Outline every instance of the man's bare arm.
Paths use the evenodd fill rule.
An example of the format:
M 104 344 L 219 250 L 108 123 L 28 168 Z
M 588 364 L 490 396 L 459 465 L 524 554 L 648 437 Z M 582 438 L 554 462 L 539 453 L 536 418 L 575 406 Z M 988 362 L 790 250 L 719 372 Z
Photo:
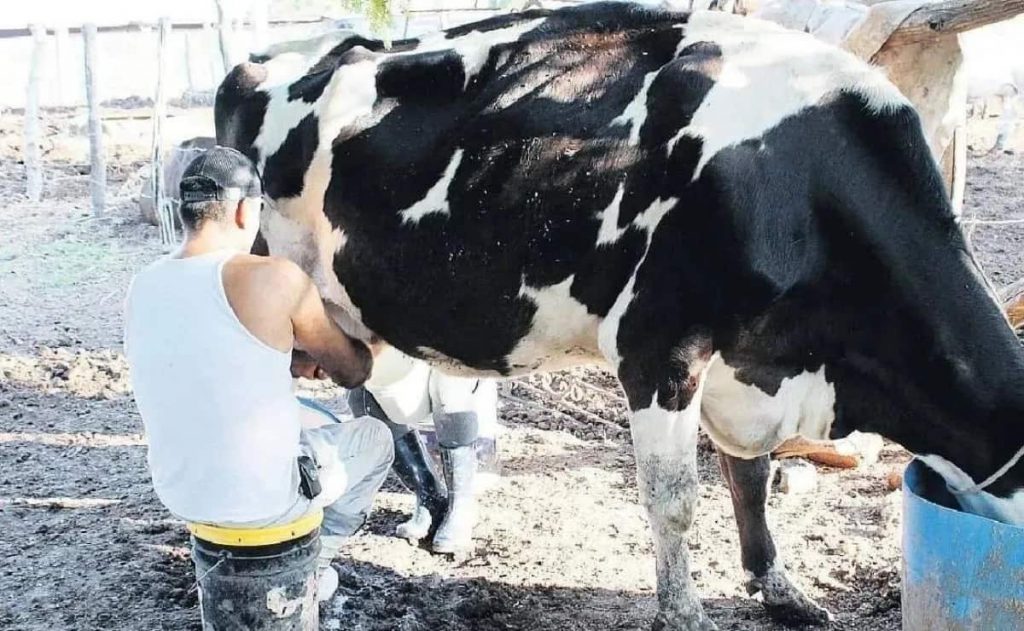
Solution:
M 290 273 L 295 277 L 293 281 L 297 297 L 291 316 L 292 324 L 297 348 L 308 353 L 325 372 L 339 385 L 350 388 L 360 385 L 368 378 L 372 367 L 372 356 L 368 346 L 348 336 L 327 316 L 319 292 L 309 277 L 295 265 Z

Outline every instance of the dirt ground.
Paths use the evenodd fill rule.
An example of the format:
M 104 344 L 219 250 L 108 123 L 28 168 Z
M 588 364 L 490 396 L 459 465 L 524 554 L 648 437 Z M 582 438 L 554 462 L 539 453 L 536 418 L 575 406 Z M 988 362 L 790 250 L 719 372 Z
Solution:
M 84 146 L 76 117 L 52 115 L 47 124 L 47 187 L 41 204 L 25 201 L 23 167 L 18 161 L 19 117 L 0 117 L 0 341 L 0 559 L 0 630 L 183 629 L 199 628 L 186 530 L 158 504 L 149 486 L 141 424 L 132 401 L 120 345 L 122 296 L 132 272 L 162 254 L 156 228 L 140 223 L 132 198 L 146 151 L 144 121 L 122 120 L 109 124 L 111 207 L 102 218 L 89 217 Z M 338 564 L 342 589 L 321 615 L 324 630 L 585 631 L 647 628 L 655 611 L 653 552 L 648 530 L 635 490 L 633 462 L 622 397 L 612 376 L 594 369 L 519 380 L 502 387 L 501 478 L 483 498 L 475 555 L 459 561 L 436 557 L 391 536 L 394 526 L 411 509 L 411 497 L 389 480 L 366 531 L 352 540 Z M 837 616 L 832 629 L 889 631 L 900 628 L 899 563 L 900 492 L 887 489 L 885 475 L 906 465 L 908 455 L 889 444 L 877 464 L 847 473 L 822 468 L 818 488 L 809 495 L 772 494 L 770 510 L 778 542 L 794 578 Z M 699 452 L 703 482 L 698 519 L 690 541 L 696 580 L 710 615 L 723 629 L 775 629 L 756 600 L 746 597 L 730 501 L 708 444 Z M 1024 218 L 1024 155 L 999 154 L 972 158 L 967 217 L 986 221 Z M 1024 225 L 971 225 L 980 260 L 997 286 L 1024 276 Z M 181 138 L 204 130 L 188 126 L 210 113 L 200 109 L 177 118 Z M 305 383 L 327 405 L 341 405 L 340 389 Z M 975 146 L 986 147 L 993 134 L 993 121 L 975 124 Z

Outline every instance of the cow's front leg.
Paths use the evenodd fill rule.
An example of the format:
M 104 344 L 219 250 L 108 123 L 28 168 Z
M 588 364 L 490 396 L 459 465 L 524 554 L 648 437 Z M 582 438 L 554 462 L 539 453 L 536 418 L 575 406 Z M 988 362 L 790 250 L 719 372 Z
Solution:
M 655 630 L 678 631 L 712 630 L 717 628 L 705 615 L 691 575 L 687 536 L 694 519 L 698 481 L 696 455 L 699 397 L 695 397 L 689 406 L 681 411 L 672 411 L 661 408 L 656 402 L 646 409 L 635 411 L 630 422 L 636 456 L 640 498 L 647 511 L 653 535 L 656 554 L 658 610 L 653 626 Z
M 823 624 L 831 619 L 829 612 L 819 606 L 791 582 L 777 556 L 776 548 L 766 520 L 766 507 L 770 477 L 770 459 L 767 455 L 748 460 L 731 456 L 719 450 L 721 469 L 730 491 L 740 538 L 742 565 L 748 576 L 747 591 L 751 594 L 761 592 L 765 606 L 771 618 L 784 623 L 800 623 Z

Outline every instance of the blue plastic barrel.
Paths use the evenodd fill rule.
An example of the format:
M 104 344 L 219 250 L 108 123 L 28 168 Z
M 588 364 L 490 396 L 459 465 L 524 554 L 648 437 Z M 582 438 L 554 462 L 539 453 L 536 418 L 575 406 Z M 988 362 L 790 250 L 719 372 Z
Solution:
M 947 491 L 941 477 L 917 459 L 910 464 L 904 476 L 903 559 L 903 631 L 1024 631 L 1024 529 L 960 511 L 955 500 Z

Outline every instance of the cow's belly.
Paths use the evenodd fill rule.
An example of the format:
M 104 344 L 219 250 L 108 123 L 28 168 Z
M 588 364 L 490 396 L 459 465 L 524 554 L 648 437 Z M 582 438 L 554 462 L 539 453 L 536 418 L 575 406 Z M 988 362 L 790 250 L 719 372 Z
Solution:
M 363 322 L 364 309 L 373 312 L 372 305 L 355 303 L 334 272 L 335 256 L 345 244 L 345 234 L 332 228 L 322 213 L 310 213 L 296 199 L 263 216 L 262 228 L 270 253 L 293 260 L 308 273 L 320 291 L 329 316 L 349 335 L 366 341 L 376 333 L 388 341 L 404 339 L 404 343 L 396 344 L 404 353 L 420 357 L 447 373 L 464 376 L 507 376 L 554 370 L 604 361 L 597 345 L 597 329 L 601 319 L 570 295 L 572 276 L 557 284 L 539 288 L 522 285 L 517 298 L 532 307 L 531 325 L 506 351 L 490 359 L 503 361 L 508 370 L 498 371 L 468 364 L 460 360 L 443 344 L 417 343 L 401 333 L 416 329 L 417 314 L 431 307 L 413 302 L 403 303 L 401 295 L 390 295 L 386 297 L 395 317 L 387 319 L 393 330 L 375 330 Z M 439 282 L 435 273 L 420 266 L 407 266 L 409 269 L 388 269 L 386 274 L 411 285 L 435 285 Z M 487 288 L 467 288 L 460 283 L 433 288 L 441 296 L 456 292 L 473 294 L 496 309 L 502 309 L 502 301 L 488 298 Z M 448 334 L 441 337 L 458 338 L 468 327 L 454 320 L 447 323 Z M 384 296 L 363 295 L 362 299 L 368 303 Z M 502 318 L 495 318 L 495 327 L 501 327 Z
M 501 376 L 514 376 L 536 372 L 560 370 L 580 365 L 600 363 L 604 361 L 597 344 L 597 332 L 601 319 L 588 312 L 587 308 L 570 295 L 573 276 L 561 282 L 539 289 L 523 285 L 518 296 L 532 302 L 535 308 L 529 329 L 503 358 L 508 369 Z M 493 375 L 494 371 L 480 370 L 451 357 L 442 349 L 419 345 L 414 352 L 447 373 L 466 376 L 473 375 L 480 376 Z
M 796 435 L 817 440 L 827 439 L 834 420 L 835 391 L 833 386 L 826 380 L 823 366 L 815 372 L 806 371 L 783 380 L 776 393 L 770 393 L 736 379 L 736 371 L 716 355 L 709 369 L 702 399 L 702 424 L 716 445 L 732 456 L 750 458 L 769 453 L 787 439 Z

